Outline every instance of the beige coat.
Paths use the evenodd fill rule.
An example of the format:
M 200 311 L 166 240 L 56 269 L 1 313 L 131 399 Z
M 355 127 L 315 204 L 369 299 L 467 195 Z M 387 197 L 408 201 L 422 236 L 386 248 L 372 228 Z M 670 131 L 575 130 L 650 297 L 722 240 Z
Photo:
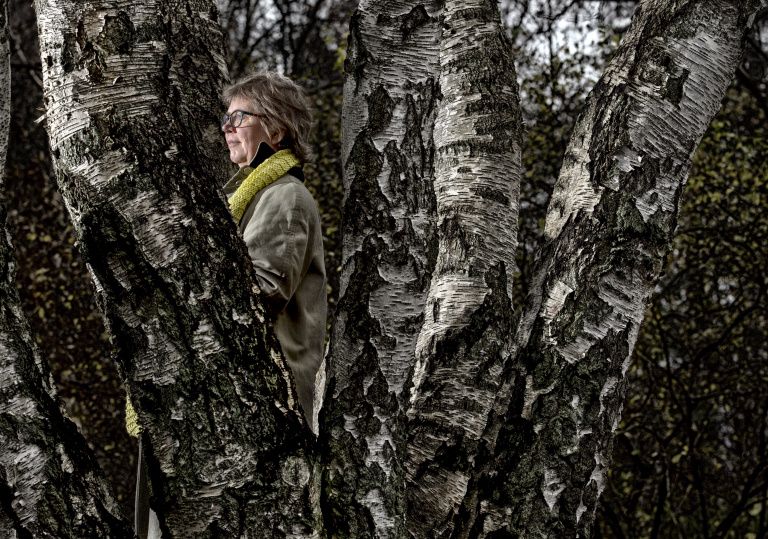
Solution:
M 297 176 L 304 176 L 298 168 L 291 171 L 257 193 L 248 205 L 239 224 L 239 230 L 248 248 L 265 301 L 274 319 L 274 329 L 295 380 L 300 402 L 307 420 L 312 428 L 313 406 L 313 393 L 316 374 L 323 358 L 327 308 L 327 293 L 321 223 L 316 203 L 309 192 Z M 255 167 L 274 152 L 263 143 L 250 165 L 239 170 L 223 188 L 228 199 Z

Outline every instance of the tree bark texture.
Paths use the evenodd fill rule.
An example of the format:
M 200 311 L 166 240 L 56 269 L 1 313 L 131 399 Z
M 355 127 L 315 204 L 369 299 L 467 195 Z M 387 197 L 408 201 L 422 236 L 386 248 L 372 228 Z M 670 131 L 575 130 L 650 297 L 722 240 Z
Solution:
M 10 237 L 6 228 L 6 212 L 4 204 L 0 201 L 0 325 L 0 538 L 52 537 L 77 539 L 84 537 L 130 539 L 133 533 L 99 468 L 94 456 L 74 424 L 66 416 L 47 364 L 40 356 L 28 322 L 22 310 L 16 286 L 16 269 Z M 6 0 L 0 2 L 0 190 L 7 156 L 10 116 L 10 49 Z
M 660 0 L 647 0 L 639 4 L 628 32 L 580 114 L 548 210 L 543 250 L 538 254 L 536 274 L 517 330 L 512 357 L 504 369 L 511 391 L 500 393 L 488 430 L 500 429 L 494 453 L 486 463 L 473 534 L 479 537 L 591 537 L 596 506 L 605 482 L 625 390 L 625 374 L 649 298 L 663 271 L 672 244 L 681 200 L 693 155 L 739 63 L 749 26 L 760 3 L 750 1 L 724 2 L 716 0 L 670 3 Z
M 338 536 L 395 538 L 407 536 L 405 487 L 406 421 L 408 376 L 412 368 L 417 338 L 424 321 L 424 306 L 438 248 L 434 222 L 434 148 L 432 133 L 437 111 L 440 2 L 363 1 L 352 17 L 345 71 L 342 147 L 344 171 L 343 265 L 339 300 L 328 353 L 328 381 L 325 391 L 326 403 L 320 415 L 320 433 L 325 475 L 323 486 L 323 515 L 327 530 Z
M 227 175 L 226 159 L 216 115 L 223 109 L 218 95 L 227 76 L 215 3 L 203 0 L 172 2 L 163 0 L 74 2 L 70 0 L 41 0 L 37 2 L 49 136 L 60 189 L 69 210 L 126 387 L 147 436 L 147 458 L 151 489 L 150 506 L 157 512 L 164 537 L 233 537 L 312 536 L 320 528 L 313 507 L 317 500 L 311 442 L 290 375 L 262 304 L 249 256 L 220 195 L 219 186 Z
M 515 257 L 520 161 L 520 118 L 515 70 L 496 4 L 491 1 L 455 1 L 444 5 L 413 2 L 363 3 L 352 19 L 345 83 L 343 157 L 345 167 L 344 258 L 341 293 L 329 354 L 329 385 L 321 425 L 327 469 L 324 486 L 325 522 L 334 533 L 356 537 L 401 537 L 425 534 L 451 520 L 467 488 L 466 467 L 483 431 L 509 340 L 511 313 L 510 285 L 505 276 Z M 498 308 L 503 316 L 489 315 Z
M 437 203 L 438 254 L 425 308 L 425 320 L 417 342 L 413 385 L 410 391 L 407 462 L 409 530 L 414 537 L 449 536 L 456 519 L 472 518 L 460 513 L 463 497 L 477 488 L 471 465 L 480 449 L 488 415 L 502 381 L 500 374 L 510 349 L 512 327 L 511 278 L 516 252 L 522 130 L 516 75 L 509 43 L 495 2 L 488 0 L 447 0 L 441 19 L 439 83 L 441 92 L 434 134 L 436 157 L 434 185 Z

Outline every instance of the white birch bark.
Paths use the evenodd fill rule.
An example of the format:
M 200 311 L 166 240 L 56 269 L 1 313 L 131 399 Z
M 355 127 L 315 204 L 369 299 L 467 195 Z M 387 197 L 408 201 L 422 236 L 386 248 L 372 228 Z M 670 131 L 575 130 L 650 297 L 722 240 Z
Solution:
M 42 360 L 22 309 L 16 287 L 16 270 L 10 236 L 5 226 L 6 210 L 0 198 L 0 347 L 0 538 L 30 538 L 35 537 L 74 538 L 89 537 L 130 539 L 133 533 L 99 467 L 93 454 L 74 425 L 66 416 L 47 364 Z M 10 118 L 10 49 L 6 0 L 0 0 L 0 191 L 2 187 L 7 153 Z
M 217 189 L 228 171 L 217 120 L 221 107 L 219 92 L 227 77 L 215 4 L 205 0 L 189 0 L 185 2 L 106 0 L 84 3 L 67 0 L 40 0 L 36 4 L 39 24 L 46 110 L 52 153 L 63 198 L 67 204 L 128 391 L 147 435 L 147 459 L 152 492 L 150 506 L 157 512 L 164 537 L 267 536 L 309 537 L 317 534 L 314 464 L 306 451 L 311 439 L 297 401 L 292 379 L 257 294 L 258 290 L 250 259 Z
M 645 0 L 637 8 L 630 29 L 579 116 L 549 208 L 545 232 L 546 243 L 539 254 L 535 276 L 516 336 L 514 354 L 504 373 L 512 388 L 500 395 L 489 433 L 501 428 L 478 507 L 479 515 L 471 532 L 480 538 L 503 533 L 516 537 L 591 537 L 596 506 L 603 491 L 625 389 L 625 374 L 646 307 L 672 244 L 682 195 L 694 153 L 740 61 L 747 29 L 760 3 L 712 1 L 669 3 L 662 0 Z
M 481 304 L 489 289 L 484 280 L 484 271 L 500 263 L 512 269 L 517 247 L 517 220 L 519 196 L 521 124 L 514 66 L 511 61 L 511 46 L 506 37 L 495 2 L 487 0 L 455 0 L 446 2 L 442 17 L 439 76 L 441 96 L 434 131 L 436 162 L 434 187 L 437 205 L 438 254 L 425 310 L 425 321 L 417 342 L 417 362 L 413 387 L 419 387 L 429 356 L 434 354 L 437 342 L 450 330 L 462 328 Z M 507 283 L 507 293 L 511 300 L 512 281 Z
M 464 520 L 472 516 L 459 514 L 463 498 L 477 487 L 471 464 L 478 452 L 490 409 L 500 388 L 502 367 L 508 355 L 512 328 L 511 277 L 516 252 L 522 130 L 516 76 L 509 43 L 494 0 L 448 0 L 441 19 L 440 66 L 440 99 L 434 134 L 436 153 L 435 189 L 437 204 L 438 255 L 430 286 L 423 325 L 416 348 L 416 362 L 410 396 L 407 471 L 408 475 L 409 531 L 415 537 L 449 536 L 456 519 Z
M 326 468 L 326 508 L 324 516 L 328 531 L 356 537 L 405 538 L 405 422 L 407 377 L 413 365 L 416 342 L 423 320 L 424 304 L 437 249 L 433 219 L 434 210 L 432 133 L 436 111 L 440 2 L 397 1 L 362 1 L 351 22 L 348 53 L 345 66 L 342 150 L 345 190 L 343 260 L 340 294 L 328 355 L 329 367 L 325 409 L 320 413 L 320 430 Z

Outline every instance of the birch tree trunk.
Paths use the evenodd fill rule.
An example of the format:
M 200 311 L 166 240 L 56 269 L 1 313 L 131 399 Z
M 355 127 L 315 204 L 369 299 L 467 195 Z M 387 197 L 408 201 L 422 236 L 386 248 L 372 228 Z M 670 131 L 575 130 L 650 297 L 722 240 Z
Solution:
M 522 130 L 516 75 L 509 42 L 495 0 L 447 0 L 442 14 L 439 76 L 441 97 L 435 126 L 436 168 L 434 185 L 437 202 L 438 255 L 425 308 L 425 320 L 417 342 L 413 384 L 410 391 L 407 460 L 409 532 L 413 537 L 449 536 L 457 521 L 474 517 L 460 507 L 465 496 L 474 497 L 478 478 L 469 465 L 480 452 L 487 418 L 502 381 L 500 374 L 508 354 L 512 324 L 512 272 L 516 255 Z
M 0 538 L 60 537 L 74 539 L 88 537 L 130 539 L 133 533 L 99 468 L 94 456 L 75 426 L 67 417 L 46 362 L 42 360 L 22 309 L 16 286 L 16 270 L 10 236 L 5 227 L 7 210 L 0 199 L 0 323 Z M 0 0 L 0 190 L 6 161 L 10 118 L 10 52 L 6 0 Z
M 459 532 L 479 537 L 591 537 L 596 506 L 605 483 L 625 391 L 625 375 L 648 301 L 660 277 L 672 245 L 681 200 L 693 155 L 739 64 L 748 31 L 760 2 L 724 2 L 716 0 L 671 3 L 660 0 L 645 0 L 638 6 L 629 30 L 612 61 L 590 95 L 578 119 L 548 210 L 543 248 L 538 255 L 535 275 L 516 335 L 512 357 L 504 369 L 510 390 L 501 392 L 487 434 L 500 430 L 493 455 L 486 461 L 479 503 L 471 500 L 480 515 L 473 525 Z
M 449 153 L 464 150 L 483 161 L 471 142 L 462 136 L 482 135 L 482 121 L 465 121 L 476 109 L 464 106 L 473 78 L 489 75 L 484 46 L 481 54 L 465 54 L 472 68 L 464 81 L 456 57 L 484 42 L 484 6 L 448 1 L 440 15 L 440 90 L 436 108 L 434 191 L 438 251 L 425 304 L 424 321 L 414 352 L 412 387 L 397 395 L 401 414 L 404 394 L 409 402 L 405 464 L 408 507 L 407 531 L 413 535 L 590 536 L 596 504 L 603 487 L 623 395 L 623 379 L 647 302 L 660 275 L 674 233 L 679 205 L 692 156 L 739 62 L 746 29 L 757 4 L 643 2 L 630 31 L 581 115 L 548 213 L 545 248 L 539 256 L 537 277 L 514 340 L 505 268 L 514 253 L 517 203 L 515 183 L 483 186 L 514 200 L 494 217 L 498 228 L 480 236 L 493 245 L 494 257 L 482 256 L 482 244 L 465 230 L 482 231 L 489 214 L 473 222 L 478 205 L 459 198 L 474 185 L 465 177 L 474 167 L 450 169 Z M 385 426 L 377 399 L 386 392 L 370 390 L 386 357 L 381 351 L 382 333 L 399 337 L 383 322 L 399 317 L 393 311 L 401 295 L 369 296 L 389 274 L 370 262 L 379 255 L 360 247 L 379 234 L 370 226 L 346 242 L 344 286 L 354 281 L 368 287 L 343 288 L 340 318 L 370 321 L 373 332 L 344 338 L 345 326 L 337 326 L 331 348 L 329 398 L 349 390 L 348 403 L 328 403 L 331 450 L 327 487 L 336 503 L 330 509 L 341 517 L 340 528 L 349 535 L 396 535 L 402 482 L 371 456 Z M 386 4 L 375 14 L 364 4 L 353 26 L 345 105 L 346 234 L 362 215 L 370 221 L 392 202 L 381 194 L 392 181 L 380 153 L 375 167 L 366 167 L 375 153 L 354 153 L 351 146 L 369 137 L 370 110 L 383 102 L 374 92 L 378 85 L 407 80 L 399 69 L 383 69 L 397 61 L 383 45 L 381 21 L 413 12 L 417 7 Z M 507 162 L 496 154 L 495 181 L 502 170 L 514 173 L 514 98 L 498 108 L 508 113 L 507 120 L 491 117 L 507 130 Z M 363 177 L 378 195 L 363 205 L 354 195 Z M 403 451 L 390 451 L 386 463 L 391 471 L 400 469 Z M 350 102 L 351 89 L 358 91 L 361 78 L 369 89 L 366 99 Z M 403 45 L 390 38 L 389 45 L 403 52 Z M 464 16 L 475 23 L 463 27 Z
M 343 265 L 339 296 L 327 359 L 329 367 L 325 406 L 320 415 L 320 436 L 325 474 L 323 489 L 323 514 L 327 528 L 340 537 L 407 537 L 405 479 L 407 387 L 417 339 L 424 321 L 424 306 L 438 248 L 434 222 L 434 145 L 432 136 L 439 98 L 438 68 L 440 2 L 362 1 L 350 24 L 349 48 L 345 65 L 342 148 L 344 170 Z
M 340 297 L 329 353 L 329 382 L 320 426 L 326 453 L 325 520 L 330 532 L 353 537 L 401 537 L 425 535 L 451 521 L 467 488 L 466 461 L 475 451 L 497 388 L 487 376 L 500 373 L 509 333 L 512 309 L 506 273 L 515 257 L 520 158 L 520 116 L 514 68 L 496 3 L 482 0 L 440 3 L 400 2 L 363 2 L 352 19 L 345 83 L 343 150 L 345 169 L 344 247 Z M 498 306 L 503 316 L 487 316 Z
M 37 5 L 49 136 L 60 189 L 72 218 L 84 260 L 88 264 L 115 355 L 146 436 L 152 508 L 157 512 L 164 537 L 271 537 L 276 533 L 294 537 L 316 535 L 314 473 L 310 433 L 304 421 L 290 374 L 261 303 L 251 262 L 218 190 L 228 171 L 217 118 L 221 110 L 220 89 L 227 77 L 215 4 L 205 0 L 170 2 L 166 0 L 76 2 L 69 0 L 38 0 Z

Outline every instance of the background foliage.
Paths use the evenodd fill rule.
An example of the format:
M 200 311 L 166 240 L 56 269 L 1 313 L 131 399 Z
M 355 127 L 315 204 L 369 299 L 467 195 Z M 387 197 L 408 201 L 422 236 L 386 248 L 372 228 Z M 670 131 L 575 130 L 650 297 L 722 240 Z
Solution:
M 674 249 L 640 335 L 626 382 L 628 391 L 608 484 L 597 517 L 597 537 L 652 539 L 730 537 L 764 539 L 768 534 L 768 349 L 768 301 L 768 144 L 766 140 L 768 8 L 760 12 L 743 62 L 717 116 L 696 153 Z M 97 455 L 129 516 L 132 512 L 136 443 L 124 431 L 124 391 L 110 356 L 109 343 L 93 300 L 89 275 L 78 255 L 68 215 L 54 183 L 44 122 L 35 122 L 43 113 L 35 13 L 27 1 L 10 0 L 13 55 L 12 124 L 4 195 L 19 266 L 17 286 L 44 356 L 48 359 L 69 412 Z M 635 1 L 502 0 L 500 6 L 514 44 L 526 127 L 518 257 L 515 272 L 515 305 L 522 304 L 549 199 L 577 113 L 627 28 Z M 356 6 L 355 0 L 219 0 L 231 76 L 234 80 L 253 68 L 274 68 L 297 79 L 307 90 L 316 108 L 316 162 L 306 167 L 306 183 L 318 203 L 323 223 L 331 314 L 338 291 L 342 189 L 340 151 L 342 72 L 349 16 Z
M 765 126 L 765 111 L 757 106 L 755 99 L 735 83 L 697 151 L 685 197 L 674 251 L 665 275 L 646 317 L 629 373 L 629 389 L 622 423 L 619 428 L 610 485 L 602 504 L 603 528 L 607 537 L 714 537 L 765 538 L 768 528 L 766 516 L 768 404 L 768 354 L 765 347 L 768 340 L 768 273 L 768 220 L 765 213 L 768 200 L 768 145 Z

